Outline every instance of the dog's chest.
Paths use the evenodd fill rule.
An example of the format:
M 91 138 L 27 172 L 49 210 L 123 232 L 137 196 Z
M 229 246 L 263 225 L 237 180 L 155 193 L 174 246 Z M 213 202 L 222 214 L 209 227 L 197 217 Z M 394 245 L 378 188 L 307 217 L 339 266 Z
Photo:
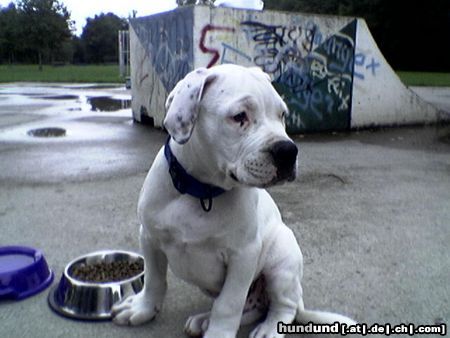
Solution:
M 230 191 L 214 199 L 211 212 L 206 212 L 201 208 L 199 200 L 186 195 L 173 194 L 169 182 L 166 190 L 160 187 L 151 189 L 144 186 L 144 192 L 139 204 L 139 216 L 142 224 L 152 239 L 166 255 L 171 269 L 175 275 L 185 280 L 213 293 L 220 292 L 225 278 L 228 262 L 232 260 L 228 255 L 243 248 L 255 239 L 257 226 L 255 217 L 251 217 L 246 211 L 254 209 L 256 195 L 247 190 L 238 190 Z M 147 179 L 148 185 L 158 181 L 155 179 Z
M 165 215 L 164 212 L 159 214 L 158 221 L 150 230 L 152 237 L 157 238 L 161 249 L 165 254 L 168 260 L 170 268 L 176 276 L 196 285 L 202 289 L 208 290 L 211 292 L 220 292 L 225 276 L 228 258 L 227 256 L 226 239 L 220 236 L 220 230 L 223 226 L 215 228 L 217 221 L 211 221 L 208 216 L 200 217 L 196 214 L 182 213 L 182 208 L 170 208 L 171 212 Z
M 160 244 L 162 249 L 165 253 L 172 271 L 176 276 L 186 281 L 194 284 L 203 289 L 213 292 L 220 292 L 224 281 L 227 261 L 225 250 L 216 246 L 213 239 L 197 242 L 183 241 L 177 235 L 167 232 L 160 236 Z

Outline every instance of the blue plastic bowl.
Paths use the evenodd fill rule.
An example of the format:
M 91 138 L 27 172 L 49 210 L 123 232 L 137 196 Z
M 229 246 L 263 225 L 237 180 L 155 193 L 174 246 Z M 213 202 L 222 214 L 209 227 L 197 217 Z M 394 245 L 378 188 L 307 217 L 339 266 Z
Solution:
M 41 251 L 29 247 L 13 246 L 0 247 L 0 299 L 20 300 L 34 295 L 42 291 L 52 283 L 54 276 L 53 272 L 49 268 L 45 259 Z

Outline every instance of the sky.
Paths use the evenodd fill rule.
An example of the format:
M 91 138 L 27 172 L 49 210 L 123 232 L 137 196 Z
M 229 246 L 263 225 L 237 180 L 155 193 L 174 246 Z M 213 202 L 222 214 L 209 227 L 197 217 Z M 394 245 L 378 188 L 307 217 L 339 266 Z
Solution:
M 93 17 L 97 14 L 111 12 L 121 17 L 128 18 L 135 9 L 138 17 L 144 16 L 170 10 L 176 7 L 176 0 L 126 0 L 122 1 L 110 0 L 60 0 L 67 8 L 71 13 L 71 19 L 76 21 L 76 35 L 81 35 L 83 26 L 86 24 L 86 17 Z M 3 7 L 7 6 L 12 0 L 0 0 L 0 5 Z

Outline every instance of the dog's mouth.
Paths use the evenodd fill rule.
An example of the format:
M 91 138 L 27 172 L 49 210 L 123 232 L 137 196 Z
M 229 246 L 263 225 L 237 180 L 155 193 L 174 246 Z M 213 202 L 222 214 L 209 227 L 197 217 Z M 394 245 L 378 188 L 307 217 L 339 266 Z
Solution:
M 295 180 L 297 175 L 297 170 L 295 165 L 292 167 L 287 169 L 278 169 L 277 171 L 277 175 L 275 179 L 275 184 L 279 182 L 285 182 L 283 181 L 291 182 Z
M 243 156 L 241 156 L 239 161 L 232 167 L 228 167 L 228 176 L 230 180 L 245 186 L 261 188 L 265 188 L 287 182 L 291 182 L 295 180 L 297 173 L 297 163 L 298 147 L 291 141 L 278 141 L 269 147 L 258 151 L 249 151 Z
M 250 184 L 247 183 L 247 185 L 253 186 L 261 188 L 266 188 L 286 182 L 291 182 L 295 180 L 297 175 L 296 171 L 294 168 L 293 170 L 287 171 L 277 171 L 277 175 L 271 180 L 267 182 L 260 182 L 262 183 L 253 182 Z M 229 177 L 237 183 L 246 184 L 245 181 L 240 181 L 234 172 L 229 172 Z
M 235 174 L 232 172 L 230 172 L 230 177 L 235 181 L 239 183 L 239 181 Z
M 268 183 L 264 184 L 263 188 L 268 188 L 272 186 L 279 185 L 283 184 L 287 182 L 291 182 L 295 180 L 296 178 L 296 170 L 294 170 L 288 173 L 282 173 L 278 172 L 276 177 L 275 177 Z

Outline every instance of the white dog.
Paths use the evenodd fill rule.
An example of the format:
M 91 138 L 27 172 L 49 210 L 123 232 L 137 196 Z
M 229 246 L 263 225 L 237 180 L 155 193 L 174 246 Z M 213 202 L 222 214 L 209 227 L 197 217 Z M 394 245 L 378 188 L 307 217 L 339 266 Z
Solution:
M 248 324 L 267 314 L 264 321 L 253 330 L 249 337 L 256 338 L 284 337 L 277 330 L 277 322 L 290 323 L 296 320 L 300 322 L 333 323 L 337 321 L 353 324 L 351 319 L 337 314 L 305 310 L 302 298 L 302 254 L 292 231 L 285 225 L 273 200 L 263 188 L 285 181 L 292 181 L 296 175 L 297 148 L 285 131 L 284 116 L 287 111 L 286 105 L 271 85 L 269 76 L 256 68 L 246 68 L 234 65 L 222 65 L 208 69 L 201 68 L 190 73 L 176 85 L 166 101 L 167 113 L 164 124 L 171 137 L 158 154 L 143 185 L 138 205 L 138 214 L 141 225 L 140 239 L 145 261 L 145 285 L 142 291 L 113 308 L 114 322 L 124 325 L 139 325 L 152 319 L 161 309 L 167 286 L 166 275 L 168 264 L 176 276 L 196 285 L 215 300 L 211 311 L 189 317 L 184 330 L 191 335 L 212 338 L 230 338 L 236 336 L 240 324 Z

